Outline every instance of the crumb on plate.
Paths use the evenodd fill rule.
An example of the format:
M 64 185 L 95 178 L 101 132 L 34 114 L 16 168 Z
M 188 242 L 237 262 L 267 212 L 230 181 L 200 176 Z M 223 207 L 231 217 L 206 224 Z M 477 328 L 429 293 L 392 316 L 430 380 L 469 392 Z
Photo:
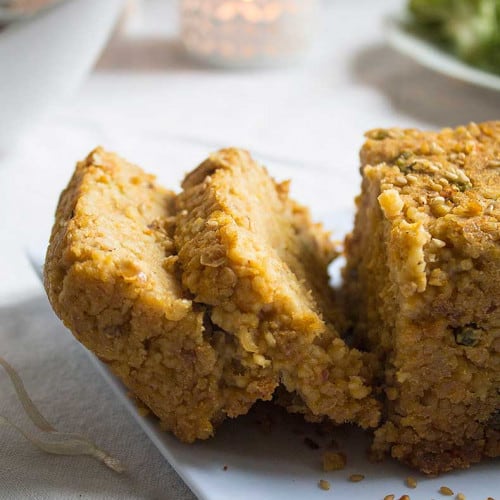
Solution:
M 406 478 L 405 482 L 408 487 L 413 489 L 417 487 L 417 483 L 416 479 L 410 476 Z
M 450 496 L 454 495 L 454 492 L 449 487 L 445 486 L 441 486 L 439 490 L 439 494 L 440 493 L 445 496 Z
M 366 477 L 362 474 L 351 474 L 349 477 L 349 481 L 354 482 L 359 482 L 361 481 Z
M 330 490 L 330 482 L 326 480 L 321 479 L 318 484 L 320 489 L 325 490 Z
M 341 470 L 345 468 L 347 462 L 345 454 L 340 452 L 325 451 L 322 456 L 323 466 L 323 471 L 330 471 Z

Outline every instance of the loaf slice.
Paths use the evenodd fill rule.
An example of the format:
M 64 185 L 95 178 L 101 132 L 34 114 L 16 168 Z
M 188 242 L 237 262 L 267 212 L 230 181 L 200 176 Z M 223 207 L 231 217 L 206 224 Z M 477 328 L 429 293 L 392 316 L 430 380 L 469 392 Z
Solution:
M 215 426 L 227 416 L 232 417 L 245 413 L 257 399 L 270 399 L 278 382 L 277 376 L 253 360 L 235 337 L 212 323 L 210 307 L 192 302 L 190 294 L 183 289 L 177 275 L 177 258 L 172 238 L 175 194 L 158 186 L 153 176 L 145 174 L 141 169 L 99 148 L 78 165 L 70 183 L 61 196 L 47 254 L 44 272 L 45 286 L 52 306 L 76 338 L 108 365 L 130 390 L 160 418 L 164 427 L 184 441 L 207 438 L 213 434 Z
M 386 399 L 385 420 L 376 432 L 373 448 L 378 455 L 386 453 L 423 471 L 432 474 L 468 466 L 484 457 L 498 457 L 500 451 L 500 121 L 444 130 L 438 133 L 395 129 L 370 131 L 361 152 L 362 185 L 354 231 L 346 241 L 347 265 L 344 271 L 346 306 L 352 320 L 358 344 L 377 354 L 382 367 L 379 376 Z
M 328 282 L 327 266 L 335 253 L 327 235 L 320 225 L 312 223 L 308 210 L 294 202 L 288 195 L 288 183 L 278 184 L 244 150 L 226 149 L 212 155 L 184 180 L 183 191 L 176 200 L 177 213 L 175 239 L 184 286 L 192 293 L 196 302 L 211 305 L 210 318 L 215 325 L 234 334 L 253 360 L 277 374 L 285 389 L 296 396 L 300 402 L 293 410 L 309 413 L 311 417 L 327 417 L 338 423 L 352 421 L 364 427 L 376 426 L 379 418 L 379 407 L 372 395 L 370 357 L 348 347 L 340 337 L 335 327 L 337 306 Z

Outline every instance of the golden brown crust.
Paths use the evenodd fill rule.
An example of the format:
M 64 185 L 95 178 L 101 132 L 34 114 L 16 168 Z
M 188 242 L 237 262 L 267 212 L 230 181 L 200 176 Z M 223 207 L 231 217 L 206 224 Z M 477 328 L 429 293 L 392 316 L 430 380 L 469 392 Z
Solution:
M 500 122 L 493 122 L 434 133 L 396 129 L 370 131 L 361 153 L 363 183 L 354 232 L 346 241 L 348 263 L 344 272 L 347 301 L 359 343 L 377 353 L 385 368 L 380 376 L 387 398 L 387 420 L 375 435 L 374 450 L 380 453 L 387 452 L 427 473 L 434 473 L 465 467 L 485 456 L 500 456 L 498 420 L 500 376 L 500 295 L 497 290 L 500 279 Z
M 211 320 L 225 330 L 233 332 L 247 351 L 250 358 L 262 363 L 263 369 L 279 375 L 286 389 L 299 395 L 305 406 L 294 405 L 294 410 L 308 412 L 315 416 L 327 416 L 337 422 L 355 421 L 365 427 L 377 425 L 379 415 L 378 403 L 371 397 L 370 372 L 366 357 L 358 351 L 349 349 L 340 338 L 334 326 L 336 308 L 328 282 L 327 266 L 334 252 L 325 232 L 311 221 L 308 211 L 288 198 L 288 184 L 276 184 L 262 167 L 256 164 L 245 150 L 225 149 L 213 155 L 185 179 L 183 186 L 184 190 L 177 199 L 178 212 L 175 235 L 184 286 L 192 292 L 196 301 L 212 305 Z
M 47 255 L 44 273 L 46 290 L 54 310 L 79 340 L 109 366 L 118 377 L 161 419 L 163 426 L 185 441 L 210 437 L 214 431 L 214 426 L 226 416 L 235 416 L 246 412 L 257 398 L 269 399 L 277 383 L 276 379 L 262 376 L 258 366 L 242 367 L 240 361 L 241 350 L 232 336 L 211 324 L 206 307 L 193 303 L 182 288 L 176 274 L 176 257 L 171 234 L 174 195 L 158 186 L 154 178 L 116 156 L 98 148 L 78 165 L 74 175 L 60 199 Z M 246 369 L 252 372 L 244 385 L 240 380 L 241 374 L 247 375 Z

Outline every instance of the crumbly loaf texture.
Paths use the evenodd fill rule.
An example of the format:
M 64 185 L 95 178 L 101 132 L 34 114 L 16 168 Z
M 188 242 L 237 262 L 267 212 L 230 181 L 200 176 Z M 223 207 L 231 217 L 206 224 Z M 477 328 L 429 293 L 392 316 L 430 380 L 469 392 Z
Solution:
M 389 453 L 394 457 L 429 474 L 467 467 L 483 457 L 499 457 L 500 358 L 500 122 L 444 130 L 438 133 L 395 129 L 370 131 L 361 153 L 363 182 L 353 234 L 346 240 L 347 264 L 344 272 L 346 300 L 359 344 L 377 354 L 383 367 L 380 377 L 386 396 L 386 414 L 384 424 L 376 431 L 373 447 L 375 454 Z
M 370 359 L 357 350 L 349 348 L 339 336 L 334 326 L 336 308 L 328 282 L 327 266 L 334 253 L 329 237 L 320 226 L 312 223 L 308 211 L 288 197 L 288 183 L 276 184 L 264 168 L 254 162 L 246 150 L 226 149 L 214 154 L 185 179 L 182 192 L 177 198 L 177 215 L 175 238 L 184 286 L 192 292 L 195 301 L 212 305 L 211 320 L 222 329 L 233 332 L 253 362 L 278 375 L 286 390 L 298 396 L 291 398 L 290 410 L 309 413 L 312 418 L 326 416 L 336 422 L 354 421 L 364 427 L 375 426 L 379 419 L 379 406 L 371 394 Z
M 157 186 L 154 177 L 114 155 L 98 148 L 78 165 L 69 185 L 61 195 L 45 263 L 45 286 L 53 308 L 76 337 L 99 357 L 161 420 L 163 426 L 185 441 L 207 438 L 213 434 L 214 426 L 227 416 L 233 417 L 247 412 L 256 399 L 270 399 L 277 384 L 277 377 L 261 371 L 260 365 L 246 359 L 246 353 L 232 336 L 213 326 L 205 306 L 193 303 L 182 289 L 176 273 L 176 257 L 171 234 L 174 194 Z M 244 368 L 239 361 L 243 357 L 246 362 Z

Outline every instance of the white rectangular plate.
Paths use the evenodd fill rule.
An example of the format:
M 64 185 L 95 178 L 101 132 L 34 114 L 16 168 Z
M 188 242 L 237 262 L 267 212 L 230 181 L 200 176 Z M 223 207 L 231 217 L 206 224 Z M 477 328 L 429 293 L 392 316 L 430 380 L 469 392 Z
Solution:
M 369 500 L 383 499 L 387 494 L 395 494 L 396 499 L 407 493 L 412 500 L 446 498 L 439 495 L 439 488 L 445 484 L 456 493 L 463 492 L 468 500 L 485 500 L 500 493 L 499 462 L 494 460 L 477 465 L 466 471 L 453 472 L 437 478 L 430 479 L 389 459 L 381 463 L 369 463 L 366 453 L 370 439 L 360 429 L 349 426 L 340 427 L 332 436 L 319 437 L 314 427 L 291 416 L 273 424 L 269 432 L 264 432 L 252 415 L 223 423 L 213 440 L 188 445 L 181 443 L 174 437 L 160 430 L 154 418 L 144 418 L 139 415 L 133 401 L 127 397 L 127 390 L 96 357 L 89 353 L 95 365 L 119 398 L 160 451 L 198 497 L 206 500 L 241 499 L 279 499 L 294 500 L 334 498 L 338 499 Z M 326 473 L 322 471 L 321 456 L 333 438 L 339 445 L 338 449 L 347 455 L 347 465 L 344 470 Z M 405 479 L 410 475 L 418 480 L 417 489 L 410 489 L 405 484 Z M 317 482 L 321 479 L 327 479 L 331 485 L 331 493 L 320 489 Z M 318 450 L 313 450 L 303 442 L 307 436 L 320 445 Z M 358 483 L 349 482 L 350 474 L 363 474 L 366 478 Z
M 470 470 L 453 472 L 437 478 L 427 478 L 390 459 L 378 464 L 369 463 L 365 454 L 370 440 L 360 429 L 349 426 L 339 427 L 333 435 L 319 436 L 314 426 L 303 422 L 295 416 L 283 416 L 282 412 L 271 413 L 272 420 L 280 420 L 271 426 L 270 432 L 263 432 L 262 426 L 256 422 L 257 416 L 252 414 L 233 420 L 227 420 L 221 425 L 213 439 L 189 445 L 181 443 L 171 435 L 161 430 L 155 418 L 139 416 L 135 402 L 127 396 L 128 390 L 93 354 L 86 350 L 92 362 L 121 402 L 160 451 L 196 495 L 202 500 L 277 499 L 295 500 L 331 498 L 361 500 L 381 500 L 388 494 L 394 494 L 396 499 L 405 494 L 409 494 L 412 500 L 445 498 L 437 492 L 442 485 L 450 487 L 455 493 L 463 492 L 468 500 L 485 500 L 500 493 L 499 460 L 490 460 L 474 466 Z M 344 470 L 326 473 L 322 471 L 321 456 L 333 439 L 339 444 L 339 450 L 347 455 L 347 466 Z M 29 253 L 32 264 L 40 275 L 43 260 L 36 254 Z M 418 480 L 417 489 L 410 489 L 405 484 L 405 479 L 410 475 Z M 318 485 L 319 479 L 327 479 L 331 484 L 330 492 L 321 490 Z M 357 484 L 348 480 L 349 474 L 363 474 L 366 478 Z M 320 445 L 319 449 L 312 449 L 303 441 L 307 436 Z

